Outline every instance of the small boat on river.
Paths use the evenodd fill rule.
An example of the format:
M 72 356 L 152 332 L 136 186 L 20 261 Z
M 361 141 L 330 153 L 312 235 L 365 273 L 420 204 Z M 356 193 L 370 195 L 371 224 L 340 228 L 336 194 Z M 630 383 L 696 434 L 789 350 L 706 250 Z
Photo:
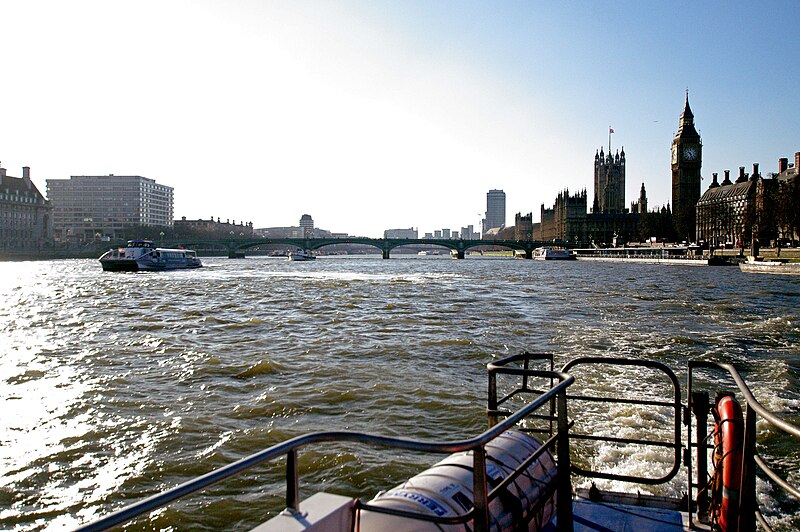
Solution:
M 183 249 L 158 248 L 149 240 L 137 240 L 128 240 L 125 248 L 112 248 L 101 256 L 99 260 L 104 271 L 123 272 L 150 271 L 157 271 L 200 268 L 202 264 L 195 251 Z
M 300 250 L 289 252 L 289 261 L 308 261 L 315 260 L 316 256 L 309 250 L 308 249 L 304 250 Z
M 758 260 L 750 255 L 747 261 L 739 264 L 740 270 L 744 272 L 751 273 L 777 274 L 782 275 L 800 275 L 800 262 L 791 262 L 784 260 Z
M 733 365 L 694 359 L 676 372 L 662 362 L 628 357 L 577 357 L 556 368 L 553 355 L 524 353 L 488 363 L 487 412 L 489 429 L 461 440 L 444 433 L 438 442 L 349 431 L 314 432 L 291 438 L 112 513 L 77 530 L 105 530 L 151 512 L 235 475 L 271 475 L 253 488 L 264 498 L 264 486 L 277 482 L 285 488 L 285 510 L 263 523 L 261 516 L 252 516 L 259 532 L 291 530 L 344 532 L 348 531 L 525 530 L 661 530 L 755 530 L 757 520 L 768 531 L 770 519 L 792 519 L 794 502 L 776 493 L 798 497 L 797 475 L 770 457 L 770 445 L 795 446 L 800 442 L 800 427 L 782 419 L 761 404 Z M 329 472 L 317 471 L 326 454 L 356 457 L 351 461 L 369 471 L 366 457 L 382 450 L 393 460 L 402 460 L 403 453 L 449 455 L 428 469 L 370 499 L 318 491 L 301 501 L 300 474 L 322 477 L 325 485 L 332 485 L 330 477 L 342 473 L 340 464 L 331 456 Z M 600 447 L 620 457 L 625 466 L 608 468 L 592 459 Z M 204 504 L 185 504 L 179 510 L 202 509 Z M 756 471 L 764 487 L 757 488 Z M 142 521 L 135 528 L 146 528 L 149 523 Z
M 534 250 L 533 259 L 536 260 L 574 260 L 576 257 L 568 249 L 548 247 L 539 247 Z

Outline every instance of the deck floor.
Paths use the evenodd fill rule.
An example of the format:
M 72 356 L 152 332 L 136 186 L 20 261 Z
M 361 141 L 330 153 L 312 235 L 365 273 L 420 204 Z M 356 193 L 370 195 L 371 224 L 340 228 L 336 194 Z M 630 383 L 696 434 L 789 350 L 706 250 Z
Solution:
M 573 503 L 574 532 L 590 532 L 665 531 L 689 531 L 688 514 L 678 511 L 604 502 L 594 502 L 577 498 Z

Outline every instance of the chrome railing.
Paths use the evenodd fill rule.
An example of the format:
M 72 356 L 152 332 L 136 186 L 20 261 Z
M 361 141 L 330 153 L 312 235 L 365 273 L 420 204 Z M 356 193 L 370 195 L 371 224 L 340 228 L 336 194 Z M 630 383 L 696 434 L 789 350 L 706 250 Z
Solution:
M 532 375 L 548 378 L 555 384 L 540 396 L 479 435 L 471 439 L 439 443 L 381 436 L 357 432 L 337 431 L 312 433 L 296 437 L 251 455 L 245 458 L 116 511 L 100 519 L 76 529 L 82 531 L 105 530 L 165 506 L 176 500 L 195 493 L 259 465 L 286 456 L 286 508 L 291 511 L 300 512 L 298 455 L 301 450 L 315 444 L 331 442 L 349 442 L 412 451 L 445 454 L 473 451 L 473 508 L 460 516 L 444 518 L 375 506 L 357 500 L 355 507 L 375 512 L 414 518 L 442 524 L 456 524 L 474 521 L 473 530 L 486 532 L 489 528 L 489 503 L 536 458 L 548 447 L 557 446 L 560 453 L 557 465 L 557 483 L 569 482 L 569 446 L 566 405 L 566 391 L 575 379 L 565 373 L 549 371 L 545 372 L 531 372 Z M 558 421 L 557 433 L 502 483 L 488 491 L 487 485 L 485 445 L 516 425 L 536 411 L 552 402 L 557 403 Z M 556 488 L 559 529 L 571 530 L 572 518 L 571 491 Z
M 698 424 L 696 441 L 689 448 L 688 460 L 690 485 L 698 491 L 698 512 L 708 512 L 707 491 L 703 488 L 708 484 L 707 471 L 707 458 L 704 431 L 705 421 L 703 411 L 708 409 L 708 396 L 693 392 L 695 374 L 698 369 L 714 370 L 727 372 L 735 384 L 744 400 L 744 428 L 742 470 L 738 508 L 738 530 L 755 530 L 756 518 L 765 530 L 773 530 L 769 523 L 763 515 L 757 498 L 756 487 L 756 469 L 760 470 L 764 476 L 791 496 L 800 501 L 800 489 L 792 485 L 770 468 L 757 451 L 756 444 L 756 421 L 761 419 L 800 442 L 800 427 L 784 420 L 767 409 L 754 397 L 749 387 L 733 365 L 704 361 L 688 361 L 688 396 Z M 691 448 L 697 448 L 698 463 L 697 480 L 691 475 Z M 690 419 L 688 425 L 689 442 L 691 440 L 692 424 Z M 695 402 L 706 403 L 699 405 Z
M 624 404 L 648 407 L 664 407 L 672 411 L 672 436 L 670 441 L 638 438 L 624 438 L 576 432 L 570 422 L 570 441 L 580 440 L 671 449 L 673 453 L 672 468 L 659 478 L 618 474 L 607 472 L 586 470 L 572 463 L 571 471 L 584 477 L 618 480 L 638 484 L 655 485 L 667 482 L 676 476 L 680 470 L 682 457 L 681 432 L 681 393 L 678 379 L 669 367 L 659 362 L 608 357 L 583 357 L 570 360 L 560 372 L 567 373 L 579 366 L 619 366 L 651 369 L 662 375 L 672 391 L 671 397 L 652 400 L 615 396 L 609 393 L 602 397 L 595 396 L 568 394 L 567 398 L 572 406 L 570 410 L 575 421 L 575 403 L 582 402 L 608 405 L 615 404 Z M 498 408 L 514 397 L 524 394 L 538 394 L 544 391 L 530 387 L 529 377 L 536 373 L 528 369 L 531 363 L 538 361 L 548 363 L 552 372 L 554 363 L 552 354 L 541 354 L 523 353 L 489 365 L 488 412 L 491 424 L 501 417 L 511 413 Z M 522 376 L 522 382 L 518 386 L 502 397 L 497 396 L 496 374 L 510 374 Z M 515 369 L 505 367 L 512 363 L 519 363 L 523 367 Z

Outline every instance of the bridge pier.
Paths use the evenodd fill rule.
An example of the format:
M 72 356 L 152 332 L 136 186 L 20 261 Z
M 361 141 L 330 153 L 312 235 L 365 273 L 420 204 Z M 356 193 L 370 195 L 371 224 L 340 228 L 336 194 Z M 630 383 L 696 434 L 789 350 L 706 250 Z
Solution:
M 459 259 L 465 259 L 465 251 L 463 250 L 457 250 L 457 253 L 456 258 Z
M 387 249 L 383 249 L 382 252 L 382 258 L 385 259 L 389 259 L 390 257 L 390 251 Z

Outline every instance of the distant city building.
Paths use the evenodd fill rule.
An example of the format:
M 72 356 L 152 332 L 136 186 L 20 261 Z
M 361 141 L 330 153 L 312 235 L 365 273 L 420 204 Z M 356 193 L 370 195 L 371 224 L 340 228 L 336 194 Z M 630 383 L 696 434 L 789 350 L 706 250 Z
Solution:
M 390 229 L 384 231 L 384 239 L 418 239 L 418 230 L 415 228 L 410 228 L 406 229 Z
M 136 226 L 173 227 L 173 188 L 158 184 L 155 180 L 139 176 L 116 176 L 112 174 L 107 176 L 72 176 L 68 179 L 47 179 L 48 197 L 53 206 L 53 234 L 56 241 L 65 242 L 84 242 L 103 237 L 114 239 L 124 238 L 125 229 Z
M 32 182 L 30 176 L 30 167 L 22 167 L 22 178 L 8 176 L 5 168 L 0 167 L 0 250 L 18 250 L 39 249 L 52 242 L 52 207 Z
M 448 228 L 443 228 L 441 231 L 443 240 L 444 239 L 451 239 L 451 230 Z
M 506 196 L 503 190 L 492 189 L 487 194 L 487 204 L 485 218 L 483 222 L 484 225 L 482 233 L 486 233 L 489 229 L 506 227 Z
M 695 235 L 696 219 L 696 207 L 701 195 L 702 142 L 694 124 L 694 117 L 689 105 L 687 90 L 685 105 L 680 118 L 678 130 L 673 140 L 672 147 L 671 167 L 672 171 L 672 213 L 678 239 L 690 238 Z
M 461 228 L 460 233 L 461 238 L 467 240 L 476 240 L 480 239 L 480 234 L 474 230 L 474 225 L 469 225 Z
M 174 220 L 173 228 L 176 238 L 194 237 L 198 236 L 218 239 L 235 237 L 238 238 L 252 238 L 254 234 L 253 226 L 252 222 L 241 222 L 238 224 L 229 220 L 222 222 L 218 217 L 216 222 L 212 216 L 209 220 L 188 220 L 185 216 L 178 220 Z
M 313 234 L 307 235 L 308 228 L 299 227 L 272 227 L 268 228 L 260 228 L 254 229 L 254 233 L 257 237 L 278 239 L 289 238 L 346 238 L 350 235 L 346 233 L 332 233 L 326 230 L 318 228 L 313 228 Z
M 433 237 L 435 239 L 441 239 L 442 237 L 442 231 L 440 230 L 434 230 Z
M 314 222 L 312 217 L 308 214 L 303 214 L 300 219 L 299 224 L 300 229 L 301 227 L 302 235 L 305 237 L 310 238 L 315 236 L 314 231 Z
M 594 182 L 595 190 L 592 211 L 593 213 L 612 214 L 625 212 L 625 155 L 624 148 L 613 157 L 609 147 L 609 153 L 604 157 L 602 146 L 595 156 L 594 171 Z
M 522 217 L 521 213 L 517 213 L 515 217 L 515 234 L 514 239 L 520 241 L 530 241 L 534 240 L 533 235 L 533 231 L 532 212 Z

